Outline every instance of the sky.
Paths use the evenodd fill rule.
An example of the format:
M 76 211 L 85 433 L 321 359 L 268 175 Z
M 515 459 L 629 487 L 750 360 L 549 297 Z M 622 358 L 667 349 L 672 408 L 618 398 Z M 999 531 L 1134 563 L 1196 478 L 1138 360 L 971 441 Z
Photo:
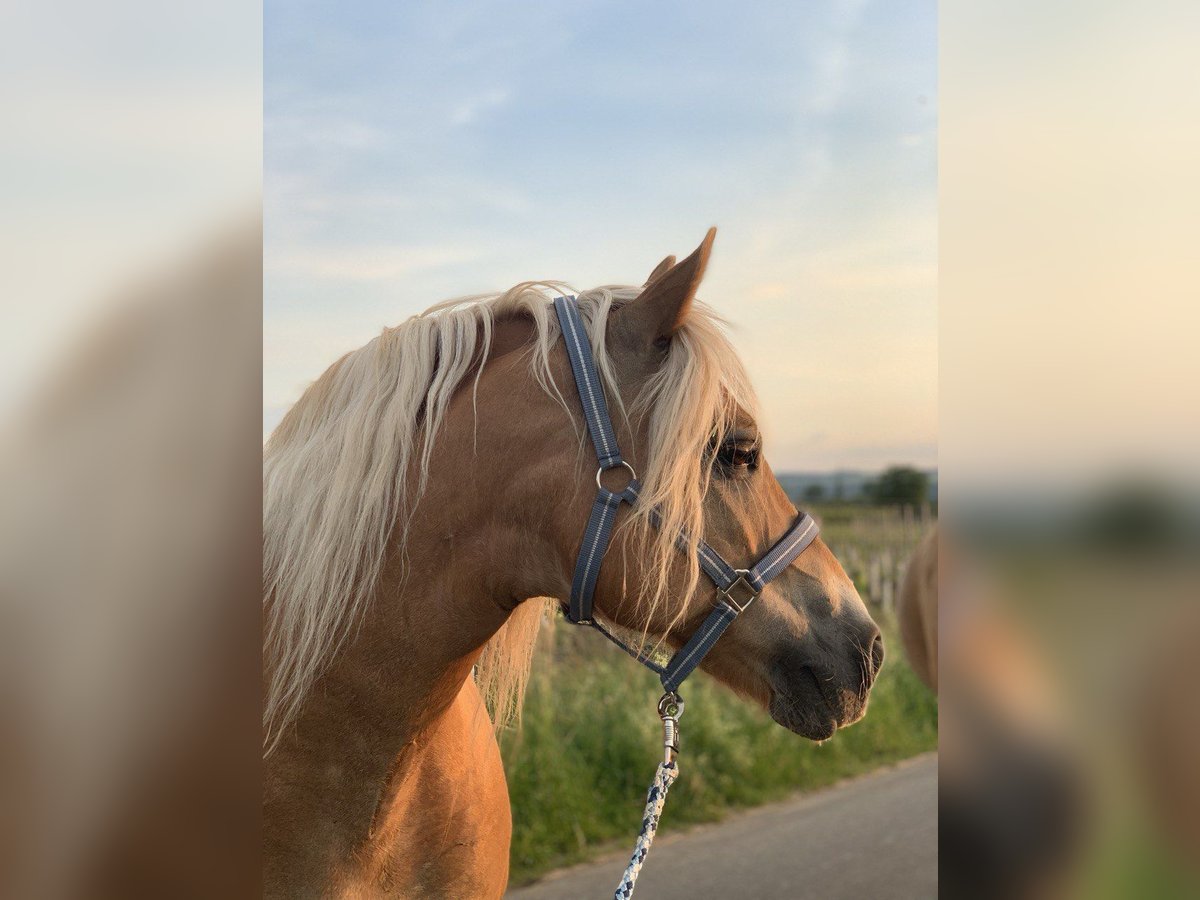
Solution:
M 936 5 L 834 0 L 788 4 L 581 2 L 559 3 L 432 2 L 324 4 L 267 0 L 264 24 L 264 434 L 329 364 L 390 326 L 444 298 L 500 290 L 529 279 L 562 279 L 580 290 L 603 284 L 640 284 L 664 255 L 687 255 L 714 224 L 719 232 L 700 297 L 726 317 L 760 395 L 768 457 L 778 471 L 877 469 L 890 464 L 937 465 L 937 220 Z

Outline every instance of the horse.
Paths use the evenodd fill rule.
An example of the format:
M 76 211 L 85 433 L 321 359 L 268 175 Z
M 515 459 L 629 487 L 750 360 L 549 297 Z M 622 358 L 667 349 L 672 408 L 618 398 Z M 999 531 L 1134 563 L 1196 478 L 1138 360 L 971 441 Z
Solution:
M 336 361 L 303 395 L 271 435 L 264 450 L 264 894 L 269 897 L 500 897 L 507 883 L 511 814 L 494 726 L 518 709 L 536 635 L 547 606 L 566 601 L 597 479 L 551 298 L 566 291 L 559 282 L 524 282 L 501 294 L 439 303 Z M 713 608 L 713 588 L 700 580 L 695 535 L 733 562 L 756 559 L 790 526 L 797 513 L 763 454 L 753 389 L 716 313 L 696 299 L 716 229 L 684 261 L 667 256 L 642 287 L 600 287 L 576 298 L 627 461 L 642 475 L 639 503 L 623 509 L 594 590 L 595 614 L 607 624 L 665 647 L 679 647 Z M 862 717 L 884 653 L 878 629 L 838 561 L 819 538 L 741 615 L 702 663 L 705 670 L 797 734 L 819 742 Z
M 911 557 L 897 598 L 896 613 L 898 628 L 907 661 L 920 680 L 936 694 L 938 689 L 938 558 L 939 537 L 937 528 L 932 528 L 922 540 Z
M 976 569 L 969 554 L 935 526 L 913 553 L 897 601 L 897 620 L 907 661 L 919 678 L 939 697 L 939 820 L 942 838 L 939 848 L 939 895 L 994 900 L 1063 896 L 1079 857 L 1087 798 L 1078 757 L 1063 733 L 1061 709 L 1052 689 L 1053 682 L 1027 633 L 1006 609 L 1004 599 Z
M 1145 792 L 1147 811 L 1157 835 L 1161 836 L 1169 854 L 1181 863 L 1196 883 L 1200 883 L 1200 779 L 1194 762 L 1200 757 L 1200 711 L 1189 696 L 1189 689 L 1197 683 L 1200 667 L 1193 649 L 1200 638 L 1200 611 L 1186 601 L 1179 609 L 1167 609 L 1154 626 L 1139 666 L 1126 717 L 1131 723 L 1135 776 Z

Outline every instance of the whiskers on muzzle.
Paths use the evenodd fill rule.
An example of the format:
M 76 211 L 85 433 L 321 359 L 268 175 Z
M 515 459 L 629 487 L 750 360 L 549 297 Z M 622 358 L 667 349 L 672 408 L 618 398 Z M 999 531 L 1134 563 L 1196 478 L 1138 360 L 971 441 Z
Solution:
M 877 676 L 882 667 L 885 655 L 884 645 L 881 635 L 877 630 L 867 646 L 859 645 L 859 665 L 862 676 L 860 685 L 859 694 L 865 699 Z

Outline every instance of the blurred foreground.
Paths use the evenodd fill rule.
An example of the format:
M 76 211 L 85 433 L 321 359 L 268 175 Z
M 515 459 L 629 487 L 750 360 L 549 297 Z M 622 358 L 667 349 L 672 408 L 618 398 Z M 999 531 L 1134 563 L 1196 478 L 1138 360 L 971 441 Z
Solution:
M 1195 649 L 1200 643 L 1198 531 L 1167 494 L 1119 484 L 1036 514 L 1000 513 L 995 505 L 981 504 L 962 517 L 952 537 L 943 539 L 941 575 L 941 800 L 943 896 L 971 898 L 1096 897 L 1178 898 L 1200 896 L 1200 710 L 1193 693 L 1200 676 Z
M 152 277 L 122 298 L 5 428 L 0 449 L 0 794 L 0 897 L 228 897 L 257 895 L 258 876 L 260 620 L 260 469 L 258 458 L 261 243 L 255 222 Z
M 0 898 L 250 898 L 259 895 L 260 613 L 261 285 L 262 78 L 261 8 L 245 3 L 165 4 L 144 1 L 7 3 L 0 14 L 2 146 L 0 150 L 0 718 Z
M 1200 555 L 1196 530 L 1200 479 L 1199 255 L 1200 205 L 1200 82 L 1194 76 L 1200 5 L 1182 0 L 1070 3 L 983 0 L 939 4 L 939 492 L 943 539 L 940 586 L 942 896 L 951 897 L 1179 898 L 1200 896 L 1198 885 L 1200 618 Z

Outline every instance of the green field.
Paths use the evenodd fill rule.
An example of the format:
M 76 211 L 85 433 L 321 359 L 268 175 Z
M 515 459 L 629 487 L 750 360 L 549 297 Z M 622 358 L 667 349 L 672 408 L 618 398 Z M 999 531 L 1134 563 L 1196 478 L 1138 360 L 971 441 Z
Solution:
M 656 678 L 594 632 L 560 625 L 544 641 L 535 664 L 520 728 L 506 730 L 501 739 L 514 819 L 510 880 L 515 886 L 554 868 L 576 862 L 623 841 L 631 846 L 640 824 L 645 792 L 661 754 L 661 727 L 654 707 L 662 691 Z M 875 606 L 870 579 L 883 594 L 884 568 L 897 569 L 921 533 L 921 526 L 889 511 L 833 508 L 813 512 L 824 520 L 826 539 L 838 554 L 855 548 L 862 572 L 850 571 L 885 633 L 888 653 L 865 719 L 821 746 L 792 734 L 700 672 L 686 686 L 687 709 L 682 724 L 681 772 L 662 820 L 664 830 L 717 819 L 731 809 L 757 804 L 818 787 L 937 747 L 937 701 L 904 663 L 888 608 Z

